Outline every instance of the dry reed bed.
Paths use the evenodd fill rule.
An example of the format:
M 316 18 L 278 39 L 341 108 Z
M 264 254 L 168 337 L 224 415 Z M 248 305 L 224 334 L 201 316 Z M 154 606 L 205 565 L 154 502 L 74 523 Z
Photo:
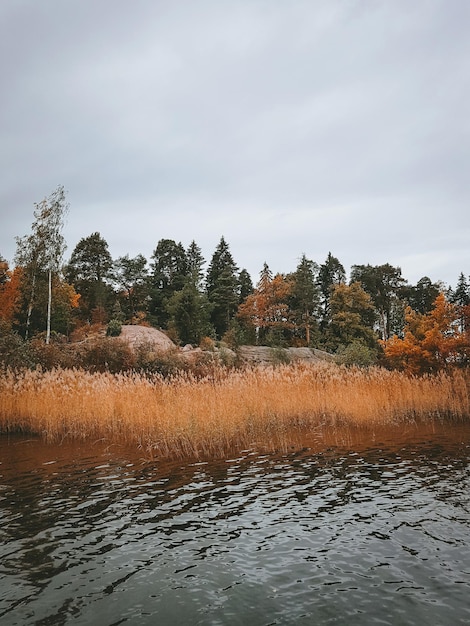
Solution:
M 435 376 L 411 377 L 381 369 L 349 369 L 330 364 L 299 364 L 239 370 L 218 370 L 208 377 L 199 381 L 187 373 L 169 379 L 132 374 L 89 373 L 79 370 L 69 370 L 8 372 L 0 376 L 0 432 L 20 431 L 40 435 L 54 442 L 69 438 L 136 443 L 152 455 L 160 457 L 220 457 L 232 450 L 253 447 L 265 449 L 285 449 L 295 439 L 322 429 L 345 425 L 353 427 L 372 428 L 388 424 L 410 423 L 436 419 L 466 420 L 470 417 L 469 378 L 460 371 Z

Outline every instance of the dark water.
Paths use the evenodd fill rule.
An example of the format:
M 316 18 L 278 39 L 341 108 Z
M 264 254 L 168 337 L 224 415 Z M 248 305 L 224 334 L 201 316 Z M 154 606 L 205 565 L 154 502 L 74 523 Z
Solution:
M 470 624 L 470 427 L 448 427 L 446 431 L 385 434 L 368 439 L 342 440 L 326 449 L 319 446 L 285 455 L 259 455 L 247 451 L 230 460 L 210 463 L 143 463 L 138 453 L 87 445 L 48 446 L 38 441 L 0 438 L 0 624 L 73 625 L 159 624 L 263 625 L 274 624 Z

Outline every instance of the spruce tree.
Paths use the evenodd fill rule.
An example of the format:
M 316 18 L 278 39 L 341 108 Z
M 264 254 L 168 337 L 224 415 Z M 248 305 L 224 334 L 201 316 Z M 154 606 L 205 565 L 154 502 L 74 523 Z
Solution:
M 306 346 L 310 346 L 311 340 L 311 332 L 312 328 L 317 327 L 317 317 L 320 300 L 320 293 L 317 283 L 318 265 L 303 254 L 295 272 L 292 274 L 293 284 L 291 303 L 291 308 L 294 312 L 296 319 L 296 324 L 298 328 L 302 328 L 305 332 L 304 336 Z
M 182 244 L 169 239 L 160 239 L 152 256 L 150 281 L 151 285 L 150 290 L 150 310 L 153 322 L 160 327 L 166 328 L 169 320 L 169 314 L 167 310 L 167 305 L 173 294 L 183 289 L 187 279 L 189 270 L 187 254 Z
M 228 245 L 223 237 L 222 237 L 213 255 L 207 271 L 206 284 L 208 299 L 212 306 L 211 319 L 216 335 L 220 338 L 229 329 L 231 321 L 236 313 L 239 302 L 239 288 L 238 269 L 234 261 Z

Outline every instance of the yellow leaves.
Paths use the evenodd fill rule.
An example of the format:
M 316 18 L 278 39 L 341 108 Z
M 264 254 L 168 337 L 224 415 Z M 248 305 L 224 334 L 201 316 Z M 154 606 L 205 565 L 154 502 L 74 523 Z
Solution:
M 53 304 L 56 305 L 71 309 L 77 308 L 79 306 L 80 294 L 77 294 L 73 286 L 63 281 L 57 281 L 54 285 L 53 294 Z

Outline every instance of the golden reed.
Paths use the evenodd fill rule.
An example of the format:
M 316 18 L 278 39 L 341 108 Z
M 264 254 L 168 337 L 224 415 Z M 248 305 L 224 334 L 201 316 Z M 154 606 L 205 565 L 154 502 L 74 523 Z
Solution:
M 396 425 L 449 419 L 462 421 L 470 418 L 469 376 L 461 370 L 434 376 L 410 377 L 398 372 L 378 368 L 366 369 L 347 368 L 329 364 L 295 364 L 283 366 L 229 370 L 221 368 L 202 380 L 185 373 L 166 379 L 134 373 L 113 374 L 68 370 L 6 372 L 0 376 L 0 432 L 20 432 L 40 435 L 51 441 L 74 439 L 138 444 L 153 458 L 194 457 L 198 458 L 223 457 L 231 451 L 251 448 L 267 450 L 284 449 L 302 442 L 302 438 L 319 431 L 343 426 L 373 429 L 387 424 Z

